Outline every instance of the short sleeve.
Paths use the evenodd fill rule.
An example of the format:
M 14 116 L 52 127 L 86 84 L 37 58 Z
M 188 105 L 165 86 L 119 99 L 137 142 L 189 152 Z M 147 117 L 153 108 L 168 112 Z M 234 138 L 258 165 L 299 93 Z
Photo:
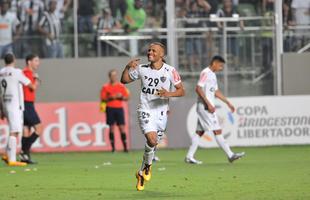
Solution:
M 171 72 L 171 80 L 173 84 L 173 85 L 177 85 L 177 84 L 181 83 L 181 78 L 178 72 L 174 67 Z
M 104 85 L 101 90 L 100 97 L 102 101 L 106 99 L 107 99 L 107 95 L 106 88 Z
M 21 70 L 18 70 L 17 73 L 17 78 L 19 82 L 26 86 L 30 84 L 31 83 L 30 79 L 29 79 L 23 74 Z
M 129 71 L 129 76 L 132 80 L 136 80 L 140 78 L 140 69 L 139 71 L 140 67 L 139 65 L 138 67 L 134 69 L 130 68 Z
M 204 87 L 206 83 L 207 79 L 207 72 L 203 71 L 202 71 L 200 75 L 199 81 L 198 81 L 197 85 L 201 87 Z

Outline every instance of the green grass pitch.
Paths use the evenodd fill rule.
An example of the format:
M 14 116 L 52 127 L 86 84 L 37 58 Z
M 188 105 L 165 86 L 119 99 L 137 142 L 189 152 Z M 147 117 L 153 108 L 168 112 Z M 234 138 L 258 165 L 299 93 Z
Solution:
M 240 148 L 234 148 L 235 151 L 245 151 L 247 156 L 230 165 L 221 149 L 199 149 L 196 156 L 203 161 L 203 165 L 190 165 L 184 163 L 185 149 L 177 150 L 159 150 L 158 155 L 162 160 L 153 165 L 152 180 L 146 184 L 144 191 L 137 192 L 135 188 L 136 181 L 134 174 L 140 165 L 140 161 L 142 157 L 142 151 L 135 151 L 128 153 L 80 153 L 48 154 L 34 154 L 33 158 L 40 164 L 21 168 L 7 167 L 4 163 L 0 164 L 0 200 L 37 200 L 66 200 L 127 199 L 217 199 L 239 199 L 250 200 L 254 199 L 269 200 L 279 199 L 283 200 L 302 199 L 310 199 L 310 146 L 284 146 L 280 147 Z

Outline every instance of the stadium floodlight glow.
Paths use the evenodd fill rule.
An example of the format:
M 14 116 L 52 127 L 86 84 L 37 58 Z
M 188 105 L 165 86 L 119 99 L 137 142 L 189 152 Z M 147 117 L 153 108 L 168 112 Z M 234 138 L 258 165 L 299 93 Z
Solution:
M 239 14 L 233 14 L 232 17 L 220 17 L 215 14 L 211 14 L 210 17 L 210 21 L 213 22 L 234 22 L 239 21 Z

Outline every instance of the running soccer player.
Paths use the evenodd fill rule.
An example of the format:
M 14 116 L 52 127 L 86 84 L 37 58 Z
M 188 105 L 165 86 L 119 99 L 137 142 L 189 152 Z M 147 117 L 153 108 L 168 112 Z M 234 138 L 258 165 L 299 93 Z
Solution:
M 115 151 L 114 136 L 114 126 L 116 125 L 118 128 L 121 134 L 121 138 L 124 150 L 124 152 L 128 152 L 126 135 L 125 130 L 125 118 L 124 114 L 123 101 L 127 101 L 129 97 L 129 92 L 127 88 L 121 83 L 118 80 L 117 72 L 114 68 L 113 70 L 109 71 L 109 83 L 104 84 L 101 91 L 101 101 L 106 103 L 106 121 L 110 128 L 110 132 L 109 134 L 111 146 L 111 151 L 113 152 Z
M 24 121 L 23 136 L 21 141 L 22 145 L 22 150 L 19 155 L 21 161 L 30 164 L 36 164 L 31 158 L 30 154 L 30 150 L 32 145 L 42 133 L 42 127 L 40 119 L 36 111 L 34 106 L 35 98 L 35 93 L 40 83 L 39 78 L 36 72 L 40 64 L 40 60 L 38 55 L 32 54 L 26 55 L 26 66 L 23 70 L 24 75 L 28 78 L 35 87 L 34 89 L 30 89 L 29 87 L 23 86 L 24 98 L 24 108 L 25 106 L 24 115 Z
M 151 177 L 151 167 L 154 156 L 156 146 L 163 135 L 166 128 L 169 97 L 179 97 L 184 96 L 185 92 L 179 75 L 175 68 L 165 63 L 164 59 L 165 53 L 165 45 L 155 42 L 149 45 L 147 56 L 149 63 L 147 64 L 139 64 L 139 59 L 133 59 L 128 63 L 122 73 L 121 82 L 126 84 L 139 79 L 141 80 L 141 85 L 140 102 L 137 113 L 140 127 L 146 139 L 144 154 L 141 168 L 136 172 L 137 183 L 136 187 L 138 191 L 144 190 L 145 181 L 149 181 Z M 170 86 L 174 85 L 175 89 L 174 91 L 170 91 Z
M 215 111 L 215 97 L 219 98 L 222 101 L 227 104 L 227 105 L 232 112 L 236 111 L 234 107 L 221 92 L 218 87 L 217 80 L 215 72 L 221 71 L 223 69 L 225 61 L 221 56 L 214 56 L 211 61 L 211 64 L 200 73 L 200 78 L 196 87 L 196 92 L 198 95 L 197 110 L 198 118 L 196 132 L 192 138 L 192 143 L 188 151 L 185 161 L 186 163 L 197 164 L 202 164 L 202 161 L 196 160 L 194 156 L 199 144 L 199 138 L 203 135 L 205 131 L 211 131 L 214 133 L 216 141 L 220 147 L 224 150 L 228 158 L 229 162 L 233 163 L 232 162 L 244 156 L 245 154 L 244 152 L 238 153 L 233 153 L 224 138 L 222 134 L 222 130 L 220 126 L 218 118 Z
M 10 166 L 24 166 L 28 164 L 24 162 L 20 162 L 16 161 L 16 156 L 17 140 L 18 134 L 22 133 L 23 127 L 23 111 L 24 109 L 22 85 L 29 87 L 33 90 L 35 87 L 28 78 L 24 75 L 20 69 L 15 69 L 15 56 L 10 53 L 5 55 L 4 60 L 6 66 L 0 70 L 0 89 L 2 102 L 1 111 L 1 117 L 7 117 L 10 132 L 9 136 L 8 143 L 6 150 L 7 155 L 5 155 L 1 158 Z

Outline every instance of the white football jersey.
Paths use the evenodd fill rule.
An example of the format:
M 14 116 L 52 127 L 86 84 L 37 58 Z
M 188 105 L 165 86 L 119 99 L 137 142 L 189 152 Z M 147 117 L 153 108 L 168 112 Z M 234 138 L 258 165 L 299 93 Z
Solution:
M 206 97 L 210 103 L 214 106 L 215 104 L 215 91 L 218 90 L 217 78 L 215 73 L 208 67 L 207 67 L 200 73 L 200 77 L 198 82 L 197 85 L 201 87 L 203 90 Z M 202 100 L 199 96 L 197 101 L 202 103 Z
M 141 87 L 140 102 L 139 109 L 154 109 L 159 108 L 168 110 L 169 99 L 167 98 L 161 97 L 157 94 L 159 89 L 164 88 L 168 91 L 170 91 L 172 85 L 176 85 L 181 83 L 181 79 L 176 69 L 168 64 L 164 63 L 161 69 L 157 70 L 151 68 L 149 64 L 142 64 L 138 66 L 135 70 L 130 70 L 129 75 L 132 80 L 141 79 Z
M 5 67 L 0 70 L 0 82 L 1 94 L 5 108 L 8 111 L 13 111 L 17 109 L 20 110 L 24 110 L 24 101 L 23 90 L 22 85 L 27 85 L 31 83 L 31 82 L 23 73 L 21 69 L 17 69 L 13 67 Z

